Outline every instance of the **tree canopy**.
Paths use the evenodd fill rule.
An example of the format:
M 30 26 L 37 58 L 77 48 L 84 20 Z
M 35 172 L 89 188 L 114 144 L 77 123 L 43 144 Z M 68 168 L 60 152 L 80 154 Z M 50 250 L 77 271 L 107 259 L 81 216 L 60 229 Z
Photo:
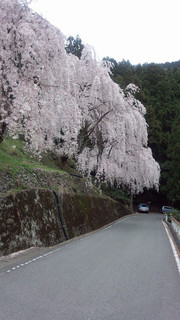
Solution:
M 72 37 L 74 36 L 70 36 L 67 38 L 67 42 L 65 48 L 67 53 L 70 53 L 76 55 L 80 60 L 82 52 L 82 51 L 84 48 L 84 46 L 80 37 L 78 36 L 80 35 L 76 35 L 76 38 Z
M 180 201 L 180 122 L 180 61 L 162 64 L 153 64 L 155 63 L 134 66 L 128 61 L 117 62 L 113 59 L 107 57 L 104 59 L 114 63 L 111 69 L 112 73 L 112 80 L 124 88 L 131 82 L 139 86 L 140 90 L 136 96 L 145 106 L 147 110 L 146 117 L 145 115 L 148 125 L 148 143 L 152 150 L 154 158 L 160 163 L 161 169 L 161 173 L 160 190 L 162 194 L 167 197 L 167 201 L 178 205 Z

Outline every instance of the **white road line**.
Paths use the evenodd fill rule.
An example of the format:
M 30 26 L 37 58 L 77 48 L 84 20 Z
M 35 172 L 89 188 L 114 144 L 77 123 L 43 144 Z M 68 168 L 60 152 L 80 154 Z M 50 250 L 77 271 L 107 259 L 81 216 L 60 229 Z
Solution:
M 106 227 L 103 227 L 101 231 L 100 229 L 100 233 L 102 230 L 102 232 L 120 223 L 125 220 L 129 219 L 130 217 L 129 216 L 124 218 L 123 217 L 121 218 L 116 222 L 112 222 L 112 224 Z
M 168 228 L 164 221 L 162 221 L 165 228 L 166 232 L 168 236 L 169 241 L 171 245 L 171 246 L 175 259 L 179 273 L 180 275 L 180 260 L 178 256 L 178 254 L 173 242 L 169 233 Z
M 0 276 L 4 275 L 5 273 L 9 273 L 18 269 L 19 268 L 26 266 L 29 264 L 34 262 L 40 259 L 42 259 L 42 258 L 52 254 L 55 252 L 60 250 L 62 248 L 58 248 L 56 249 L 55 249 L 43 255 L 41 255 L 31 260 L 25 262 L 19 265 L 13 267 L 5 272 L 1 273 L 0 272 Z M 65 245 L 68 246 L 70 245 Z
M 70 246 L 70 244 L 67 244 L 63 246 L 55 249 L 46 253 L 35 258 L 29 261 L 23 263 L 14 267 L 10 270 L 7 270 L 7 271 L 0 274 L 0 276 L 4 275 L 5 273 L 9 273 L 15 270 L 17 270 L 17 269 L 27 265 L 40 259 L 49 255 L 53 254 L 53 253 L 62 249 L 66 247 Z M 106 227 L 101 230 L 100 231 L 100 232 L 112 227 L 113 226 L 119 223 L 124 220 L 129 219 L 129 217 L 124 217 L 126 218 L 121 218 L 116 222 L 112 223 L 111 225 Z M 86 239 L 92 235 L 88 235 L 78 240 L 82 240 Z M 31 249 L 30 247 L 29 249 Z
M 106 230 L 112 227 L 114 225 L 111 225 L 109 226 L 103 229 Z

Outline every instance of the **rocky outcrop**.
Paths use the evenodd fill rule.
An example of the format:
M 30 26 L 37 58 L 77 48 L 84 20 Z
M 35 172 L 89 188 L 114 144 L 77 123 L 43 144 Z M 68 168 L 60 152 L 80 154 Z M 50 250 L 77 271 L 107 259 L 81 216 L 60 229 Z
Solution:
M 43 189 L 36 189 L 24 190 L 13 195 L 1 196 L 0 199 L 0 255 L 8 254 L 15 251 L 33 246 L 47 246 L 54 245 L 65 240 L 59 219 L 57 205 L 55 197 L 51 190 Z M 121 204 L 110 199 L 92 195 L 65 193 L 61 190 L 59 191 L 61 207 L 69 239 L 101 227 L 106 224 L 123 216 L 130 213 L 128 209 L 121 205 Z

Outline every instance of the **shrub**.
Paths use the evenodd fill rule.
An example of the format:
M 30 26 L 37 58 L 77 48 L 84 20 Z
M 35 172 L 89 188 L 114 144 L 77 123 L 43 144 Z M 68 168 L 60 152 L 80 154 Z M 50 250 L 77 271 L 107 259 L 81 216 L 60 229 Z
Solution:
M 180 222 L 180 210 L 173 210 L 172 213 L 172 215 L 176 220 Z

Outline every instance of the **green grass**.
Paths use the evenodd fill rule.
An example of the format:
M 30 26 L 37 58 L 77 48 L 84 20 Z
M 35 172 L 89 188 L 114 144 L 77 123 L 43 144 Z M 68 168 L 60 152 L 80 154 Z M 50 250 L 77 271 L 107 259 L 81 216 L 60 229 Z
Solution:
M 36 168 L 46 171 L 57 171 L 61 173 L 66 173 L 64 169 L 63 171 L 62 165 L 60 168 L 60 161 L 54 161 L 52 155 L 44 154 L 41 161 L 39 161 L 33 157 L 30 153 L 24 151 L 24 142 L 20 140 L 16 140 L 11 137 L 6 137 L 0 145 L 0 172 L 12 172 L 10 173 L 14 174 L 18 173 L 23 167 L 26 171 L 31 172 Z
M 11 170 L 14 173 L 18 172 L 20 166 L 28 166 L 29 162 L 27 157 L 25 153 L 23 151 L 23 146 L 21 141 L 17 140 L 15 140 L 9 137 L 9 138 L 4 139 L 4 140 L 0 145 L 0 161 L 1 165 L 0 167 L 0 171 L 7 171 Z

